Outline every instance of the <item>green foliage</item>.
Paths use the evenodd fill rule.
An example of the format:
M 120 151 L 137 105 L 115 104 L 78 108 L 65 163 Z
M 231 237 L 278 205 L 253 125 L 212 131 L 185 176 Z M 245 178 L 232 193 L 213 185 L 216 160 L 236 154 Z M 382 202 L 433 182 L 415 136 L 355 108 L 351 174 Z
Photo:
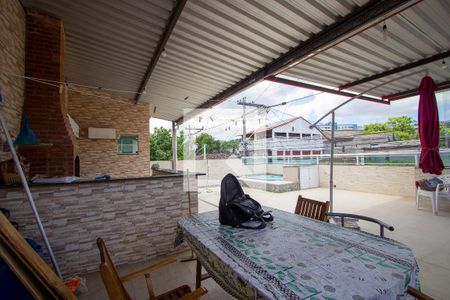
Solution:
M 184 131 L 180 131 L 179 135 L 177 138 L 177 158 L 180 160 L 185 160 L 194 159 L 196 154 L 192 151 L 193 147 L 193 142 L 186 138 L 185 134 L 184 136 Z
M 445 122 L 440 122 L 440 147 L 448 148 L 447 147 L 447 145 L 446 136 L 450 136 L 450 128 L 448 128 Z
M 387 122 L 381 123 L 368 124 L 364 126 L 364 133 L 366 134 L 387 132 L 391 132 L 394 134 L 395 140 L 405 140 L 418 139 L 419 136 L 416 127 L 416 122 L 411 118 L 407 116 L 402 116 L 396 117 L 389 118 Z
M 150 144 L 150 158 L 152 161 L 161 160 L 172 160 L 172 135 L 170 130 L 161 127 L 159 128 L 155 128 L 155 132 L 151 136 L 149 140 Z M 241 141 L 237 140 L 223 141 L 214 139 L 214 137 L 206 133 L 202 133 L 194 139 L 197 147 L 197 155 L 203 154 L 203 145 L 206 145 L 208 153 L 225 153 L 229 155 L 237 151 Z M 187 139 L 183 131 L 180 131 L 177 140 L 177 159 L 182 160 L 195 159 L 195 153 L 188 151 L 194 148 L 192 144 L 194 142 Z
M 220 147 L 222 153 L 225 153 L 229 155 L 237 151 L 239 147 L 240 143 L 240 141 L 239 139 L 235 139 L 235 140 L 224 141 L 220 141 L 221 145 Z
M 414 127 L 418 124 L 411 118 L 406 116 L 400 116 L 402 117 L 389 118 L 387 122 L 386 123 L 391 129 L 394 134 L 396 140 L 405 140 L 418 139 L 419 135 L 418 134 L 418 130 Z
M 214 137 L 204 132 L 197 136 L 195 142 L 197 146 L 197 154 L 202 154 L 204 150 L 204 145 L 206 145 L 207 152 L 209 153 L 218 152 L 221 143 L 214 139 Z
M 224 153 L 229 155 L 237 151 L 240 143 L 239 139 L 226 141 L 218 140 L 214 139 L 214 137 L 206 133 L 202 133 L 196 138 L 197 152 L 198 156 L 204 152 L 203 148 L 205 144 L 208 153 Z
M 172 159 L 172 148 L 171 133 L 167 128 L 159 127 L 161 128 L 155 128 L 155 132 L 151 135 L 149 140 L 150 144 L 150 158 L 152 161 L 161 160 L 168 160 Z
M 402 117 L 389 118 L 387 122 L 385 124 L 391 128 L 393 132 L 407 132 L 411 134 L 417 133 L 417 129 L 414 127 L 418 124 L 411 118 L 406 116 L 400 116 Z
M 376 133 L 389 132 L 389 127 L 384 123 L 374 123 L 372 124 L 368 124 L 364 126 L 363 133 L 366 134 Z

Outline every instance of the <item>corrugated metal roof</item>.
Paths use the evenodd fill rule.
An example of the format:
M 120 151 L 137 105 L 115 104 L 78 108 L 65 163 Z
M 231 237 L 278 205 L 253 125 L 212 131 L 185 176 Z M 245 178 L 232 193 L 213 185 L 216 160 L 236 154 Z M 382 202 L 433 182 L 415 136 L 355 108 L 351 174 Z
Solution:
M 48 0 L 24 0 L 24 5 L 28 7 L 35 7 L 50 13 L 62 19 L 66 35 L 65 66 L 65 76 L 69 82 L 93 86 L 130 91 L 137 91 L 139 84 L 142 79 L 172 9 L 174 1 L 160 0 L 136 0 L 118 1 L 98 0 L 94 1 L 86 0 L 71 1 L 67 0 L 58 1 Z M 128 94 L 131 98 L 134 94 Z
M 186 5 L 165 47 L 166 57 L 161 56 L 146 86 L 146 94 L 141 97 L 141 101 L 150 101 L 153 116 L 169 120 L 176 120 L 183 116 L 183 110 L 196 108 L 278 58 L 283 54 L 338 22 L 370 0 L 338 0 L 316 1 L 293 0 L 277 1 L 229 0 L 189 0 Z M 170 17 L 175 1 L 157 0 L 126 0 L 118 1 L 22 0 L 26 6 L 38 7 L 60 17 L 64 23 L 66 34 L 66 76 L 69 81 L 82 84 L 125 90 L 137 91 Z M 448 0 L 426 0 L 387 20 L 389 37 L 385 42 L 382 37 L 382 24 L 377 25 L 306 60 L 281 74 L 299 79 L 336 87 L 450 49 L 450 4 Z M 389 83 L 370 94 L 379 97 L 417 87 L 419 75 Z M 437 61 L 426 66 L 437 83 L 449 80 L 449 70 L 443 70 Z M 353 91 L 359 92 L 396 76 L 392 76 L 352 87 Z
M 444 52 L 450 49 L 450 2 L 442 0 L 426 0 L 386 20 L 388 35 L 387 40 L 383 39 L 383 22 L 309 59 L 282 73 L 283 75 L 306 81 L 315 82 L 334 87 L 338 87 L 357 80 Z M 368 93 L 373 96 L 381 97 L 417 88 L 426 70 L 437 84 L 450 80 L 450 69 L 441 68 L 442 64 L 440 60 L 399 73 L 348 88 L 352 91 L 360 93 L 383 82 L 387 82 L 401 75 L 405 75 L 406 77 L 391 82 Z M 420 74 L 416 74 L 421 70 L 425 71 Z M 406 76 L 414 73 L 414 76 Z
M 334 22 L 350 13 L 354 8 L 363 5 L 368 0 L 343 0 L 316 1 L 291 0 L 287 1 L 189 0 L 186 5 L 166 46 L 167 57 L 161 57 L 146 87 L 147 94 L 142 97 L 142 101 L 150 101 L 156 117 L 175 120 L 183 115 L 183 109 L 196 107 L 265 65 Z M 26 5 L 38 7 L 60 17 L 64 22 L 67 39 L 66 70 L 68 80 L 78 83 L 127 90 L 137 90 L 172 9 L 174 1 L 154 0 L 149 1 L 137 0 L 109 1 L 105 0 L 91 1 L 74 1 L 28 0 Z
M 166 47 L 167 57 L 161 58 L 147 86 L 148 94 L 142 98 L 151 102 L 156 109 L 156 115 L 173 121 L 182 116 L 182 108 L 195 108 L 265 65 L 313 35 L 321 31 L 324 26 L 334 23 L 337 19 L 350 13 L 355 7 L 363 4 L 368 1 L 361 1 L 357 4 L 352 0 L 342 1 L 253 1 L 231 0 L 224 1 L 192 0 L 187 3 Z M 181 107 L 185 97 L 189 97 L 189 103 Z

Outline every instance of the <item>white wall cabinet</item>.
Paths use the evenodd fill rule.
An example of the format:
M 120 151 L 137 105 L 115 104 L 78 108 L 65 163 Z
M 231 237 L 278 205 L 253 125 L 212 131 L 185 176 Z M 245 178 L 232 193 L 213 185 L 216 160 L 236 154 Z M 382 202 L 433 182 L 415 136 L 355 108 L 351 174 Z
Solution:
M 317 188 L 319 187 L 319 170 L 318 165 L 314 165 L 310 166 L 301 166 L 299 167 L 300 189 Z
M 299 182 L 300 189 L 316 188 L 319 187 L 320 182 L 319 181 L 319 169 L 318 165 L 306 165 L 294 166 L 283 166 L 283 179 L 287 181 Z

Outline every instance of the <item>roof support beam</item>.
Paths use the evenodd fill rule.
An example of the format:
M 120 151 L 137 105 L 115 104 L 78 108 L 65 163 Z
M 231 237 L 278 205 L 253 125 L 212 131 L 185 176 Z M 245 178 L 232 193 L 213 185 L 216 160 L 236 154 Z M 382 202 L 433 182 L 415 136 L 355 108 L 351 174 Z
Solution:
M 410 63 L 404 65 L 387 71 L 383 72 L 361 79 L 343 85 L 339 87 L 339 90 L 347 89 L 354 86 L 368 82 L 388 76 L 394 74 L 401 72 L 433 62 L 439 60 L 444 59 L 450 56 L 450 51 L 445 51 L 447 52 L 440 53 L 427 58 L 426 58 Z
M 382 99 L 385 99 L 389 101 L 394 101 L 409 97 L 415 96 L 419 94 L 418 88 L 409 90 L 385 96 L 382 97 Z M 450 89 L 450 81 L 445 81 L 440 83 L 439 84 L 438 82 L 436 91 L 448 89 Z
M 271 76 L 266 78 L 266 80 L 267 80 L 279 83 L 307 89 L 315 90 L 317 91 L 329 93 L 341 96 L 349 97 L 353 97 L 357 96 L 357 94 L 341 91 L 333 89 L 315 85 L 305 83 L 301 82 L 273 76 Z M 364 96 L 360 96 L 356 98 L 358 99 L 379 103 L 386 104 L 390 105 L 389 101 L 377 99 L 375 98 Z
M 170 36 L 186 4 L 187 0 L 178 0 L 175 4 L 167 23 L 165 28 L 161 36 L 157 46 L 148 66 L 143 78 L 141 82 L 138 90 L 134 98 L 136 104 L 138 102 L 154 70 L 161 55 L 162 54 Z
M 275 75 L 304 61 L 375 25 L 392 16 L 413 6 L 423 0 L 371 0 L 366 4 L 323 30 L 309 39 L 295 47 L 227 89 L 213 97 L 198 108 L 205 108 L 213 106 L 222 102 L 231 96 L 261 81 L 269 76 Z M 176 123 L 181 123 L 183 118 L 179 118 Z

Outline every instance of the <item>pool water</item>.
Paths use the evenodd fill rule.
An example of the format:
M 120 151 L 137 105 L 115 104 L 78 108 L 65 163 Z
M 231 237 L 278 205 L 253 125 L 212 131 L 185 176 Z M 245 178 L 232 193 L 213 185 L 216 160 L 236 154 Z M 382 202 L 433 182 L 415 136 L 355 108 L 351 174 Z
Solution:
M 263 174 L 259 175 L 249 175 L 245 177 L 247 178 L 256 180 L 271 181 L 281 181 L 283 180 L 283 176 L 281 175 L 274 175 L 266 174 Z

